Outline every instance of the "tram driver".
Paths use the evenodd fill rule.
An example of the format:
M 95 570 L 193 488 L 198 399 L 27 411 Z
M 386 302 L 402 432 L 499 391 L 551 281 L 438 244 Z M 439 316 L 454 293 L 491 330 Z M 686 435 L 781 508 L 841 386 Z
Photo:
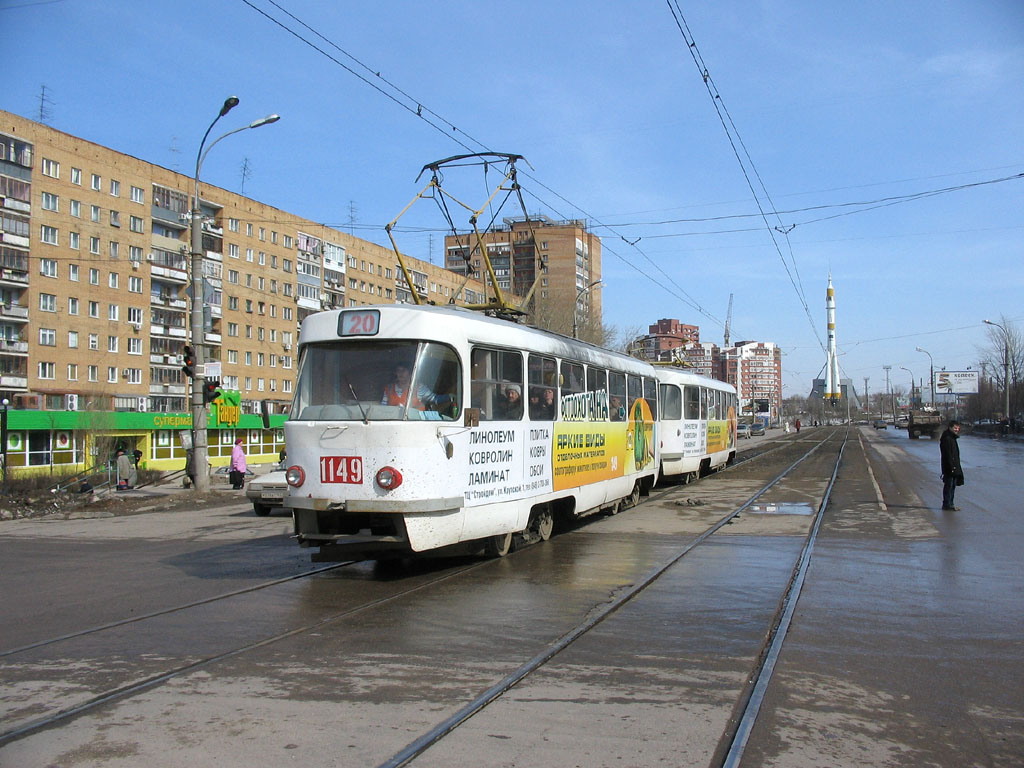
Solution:
M 394 368 L 393 380 L 386 385 L 381 400 L 381 405 L 404 405 L 418 410 L 433 409 L 450 404 L 453 399 L 451 395 L 435 393 L 423 384 L 417 384 L 415 392 L 411 392 L 411 369 L 406 363 L 397 363 Z

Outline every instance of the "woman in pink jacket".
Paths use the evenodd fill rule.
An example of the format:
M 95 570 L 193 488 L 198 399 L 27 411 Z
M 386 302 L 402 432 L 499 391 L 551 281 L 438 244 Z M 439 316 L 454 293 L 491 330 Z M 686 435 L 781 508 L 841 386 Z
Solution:
M 232 450 L 229 477 L 233 489 L 240 489 L 244 488 L 245 475 L 247 468 L 246 457 L 242 446 L 243 438 L 239 437 L 236 440 Z

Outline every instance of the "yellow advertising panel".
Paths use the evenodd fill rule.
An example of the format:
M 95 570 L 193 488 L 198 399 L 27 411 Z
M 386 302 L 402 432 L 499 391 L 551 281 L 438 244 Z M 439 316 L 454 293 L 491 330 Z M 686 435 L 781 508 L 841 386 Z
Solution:
M 727 421 L 709 421 L 707 428 L 707 452 L 712 453 L 727 450 L 730 446 L 730 423 Z
M 626 424 L 558 422 L 555 426 L 553 442 L 553 470 L 555 490 L 579 486 L 622 476 L 626 470 Z

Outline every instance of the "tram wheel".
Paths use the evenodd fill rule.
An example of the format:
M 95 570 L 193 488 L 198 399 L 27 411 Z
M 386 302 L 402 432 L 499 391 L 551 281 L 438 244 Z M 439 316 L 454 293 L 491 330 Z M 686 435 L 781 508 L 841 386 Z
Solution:
M 545 509 L 538 513 L 533 522 L 532 528 L 539 537 L 541 541 L 548 541 L 553 533 L 554 521 L 553 515 L 550 509 Z
M 636 482 L 630 495 L 623 500 L 625 507 L 630 508 L 637 506 L 639 504 L 641 492 L 640 483 Z
M 503 557 L 508 554 L 512 547 L 512 533 L 494 535 L 486 539 L 484 550 L 486 555 L 492 557 Z

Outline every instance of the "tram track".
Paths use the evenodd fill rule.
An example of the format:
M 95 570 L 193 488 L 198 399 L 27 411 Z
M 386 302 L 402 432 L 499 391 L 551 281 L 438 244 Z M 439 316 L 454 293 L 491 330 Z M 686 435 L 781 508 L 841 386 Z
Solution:
M 669 559 L 610 602 L 596 609 L 584 620 L 558 638 L 514 671 L 483 692 L 433 728 L 425 732 L 387 760 L 379 764 L 377 768 L 400 768 L 409 764 L 460 726 L 553 659 L 653 584 L 687 555 L 745 511 L 836 435 L 834 430 L 735 509 L 719 519 L 715 524 L 690 541 Z M 781 646 L 810 560 L 810 553 L 841 462 L 846 440 L 844 436 L 828 486 L 815 516 L 815 520 L 766 635 L 766 640 L 750 678 L 750 682 L 740 698 L 742 716 L 723 735 L 723 743 L 728 745 L 727 754 L 712 764 L 736 768 L 740 758 Z
M 486 566 L 495 561 L 485 560 L 474 562 L 394 593 L 325 615 L 316 620 L 237 645 L 229 649 L 170 667 L 96 691 L 81 700 L 21 723 L 0 734 L 0 747 L 35 733 L 62 725 L 111 703 L 128 698 L 199 670 L 300 635 L 312 633 L 330 624 L 385 605 Z M 589 611 L 585 620 L 566 631 L 514 671 L 483 691 L 454 715 L 421 736 L 382 765 L 405 765 L 513 687 L 556 657 L 652 584 L 681 559 L 731 522 L 828 442 L 831 434 L 814 445 L 738 507 L 693 538 L 673 557 L 638 581 L 614 599 Z M 30 651 L 36 651 L 135 624 L 277 586 L 292 581 L 347 567 L 355 563 L 339 563 L 303 574 L 273 581 L 199 601 L 88 629 L 0 653 L 5 662 Z M 804 447 L 793 441 L 783 441 L 781 445 L 735 464 L 748 466 L 751 459 L 781 450 L 798 452 Z M 653 500 L 684 486 L 676 485 L 654 492 Z

